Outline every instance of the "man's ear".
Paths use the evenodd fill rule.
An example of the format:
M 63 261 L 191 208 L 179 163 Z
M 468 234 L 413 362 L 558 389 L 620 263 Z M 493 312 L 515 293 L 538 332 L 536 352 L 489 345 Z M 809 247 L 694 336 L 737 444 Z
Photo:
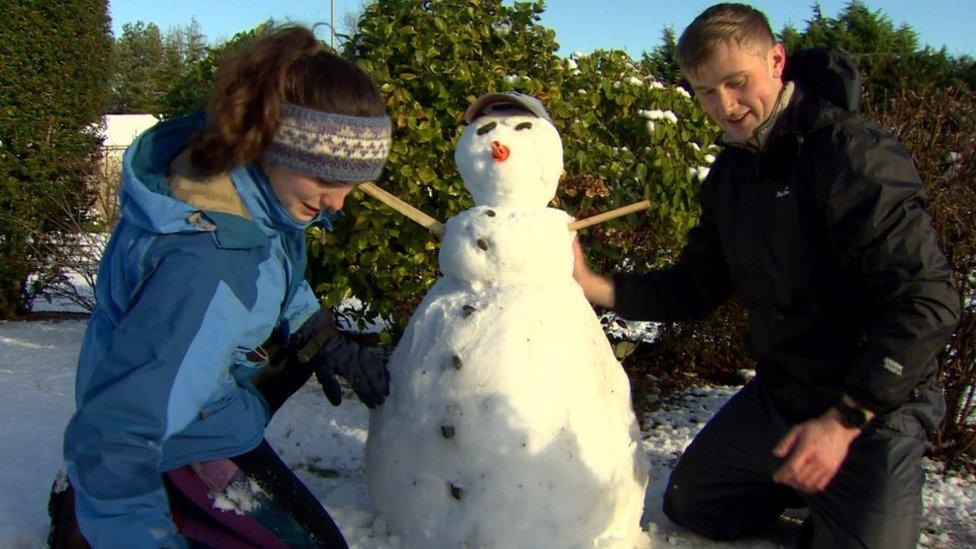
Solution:
M 785 48 L 782 43 L 777 42 L 769 49 L 768 56 L 768 60 L 769 64 L 772 69 L 772 74 L 774 78 L 781 78 L 785 69 L 786 63 L 786 55 Z

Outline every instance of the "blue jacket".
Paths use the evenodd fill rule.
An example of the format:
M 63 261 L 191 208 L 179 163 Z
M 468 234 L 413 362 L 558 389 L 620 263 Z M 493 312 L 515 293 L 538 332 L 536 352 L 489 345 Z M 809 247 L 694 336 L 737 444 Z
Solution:
M 125 153 L 120 191 L 121 218 L 103 255 L 95 290 L 97 303 L 88 325 L 78 363 L 76 387 L 76 411 L 65 432 L 64 451 L 69 476 L 76 493 L 76 513 L 83 534 L 94 547 L 185 547 L 173 524 L 160 474 L 191 462 L 233 456 L 248 452 L 260 443 L 269 416 L 266 404 L 248 380 L 261 365 L 248 361 L 246 354 L 267 339 L 274 329 L 293 332 L 320 307 L 303 276 L 306 258 L 304 227 L 282 208 L 264 175 L 253 165 L 237 166 L 214 182 L 183 179 L 178 193 L 170 166 L 205 120 L 201 113 L 161 123 L 138 138 Z

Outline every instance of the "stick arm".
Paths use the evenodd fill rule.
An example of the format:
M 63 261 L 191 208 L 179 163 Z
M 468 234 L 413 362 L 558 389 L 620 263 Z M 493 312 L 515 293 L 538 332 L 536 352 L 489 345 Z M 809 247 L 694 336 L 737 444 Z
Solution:
M 642 201 L 599 214 L 580 220 L 576 220 L 568 224 L 571 231 L 584 228 L 606 221 L 643 210 L 649 208 L 651 204 L 649 200 Z
M 364 192 L 380 201 L 414 221 L 430 230 L 439 237 L 443 236 L 444 232 L 444 224 L 372 183 L 371 181 L 358 185 Z
M 444 224 L 372 183 L 367 182 L 358 185 L 364 192 L 428 229 L 440 238 L 444 235 Z M 587 218 L 569 223 L 569 230 L 573 231 L 588 227 L 606 221 L 646 209 L 652 205 L 648 199 L 622 207 Z

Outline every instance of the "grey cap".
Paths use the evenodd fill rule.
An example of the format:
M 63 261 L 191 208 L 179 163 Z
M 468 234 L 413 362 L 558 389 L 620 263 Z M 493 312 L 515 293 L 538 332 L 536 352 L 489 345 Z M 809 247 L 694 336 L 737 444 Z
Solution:
M 493 105 L 513 105 L 549 122 L 552 123 L 551 118 L 540 100 L 532 96 L 514 91 L 488 93 L 475 100 L 464 113 L 464 123 L 470 123 L 479 116 L 495 109 L 488 109 Z

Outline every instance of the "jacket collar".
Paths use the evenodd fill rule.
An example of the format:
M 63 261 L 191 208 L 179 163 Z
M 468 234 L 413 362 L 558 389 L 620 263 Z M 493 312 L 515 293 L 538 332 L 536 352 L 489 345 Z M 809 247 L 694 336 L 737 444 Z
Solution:
M 753 135 L 744 141 L 737 141 L 727 132 L 722 135 L 719 140 L 721 144 L 749 149 L 755 151 L 762 150 L 772 129 L 773 129 L 777 121 L 790 103 L 794 93 L 794 83 L 789 81 L 784 83 L 777 97 L 773 110 L 768 118 L 754 130 Z
M 799 52 L 790 58 L 783 77 L 795 83 L 797 96 L 775 129 L 774 134 L 779 135 L 790 133 L 806 134 L 834 124 L 856 114 L 860 107 L 861 77 L 852 60 L 845 54 L 837 50 L 821 49 L 813 49 Z
M 201 112 L 161 122 L 140 136 L 127 150 L 123 162 L 123 177 L 119 192 L 123 216 L 144 229 L 161 234 L 203 232 L 212 232 L 219 247 L 227 248 L 249 248 L 264 245 L 273 233 L 283 231 L 300 231 L 311 223 L 299 223 L 287 213 L 277 198 L 264 174 L 253 164 L 237 166 L 228 173 L 208 176 L 197 173 L 190 165 L 185 149 L 189 138 L 205 125 L 205 115 Z M 314 221 L 329 228 L 328 218 Z

